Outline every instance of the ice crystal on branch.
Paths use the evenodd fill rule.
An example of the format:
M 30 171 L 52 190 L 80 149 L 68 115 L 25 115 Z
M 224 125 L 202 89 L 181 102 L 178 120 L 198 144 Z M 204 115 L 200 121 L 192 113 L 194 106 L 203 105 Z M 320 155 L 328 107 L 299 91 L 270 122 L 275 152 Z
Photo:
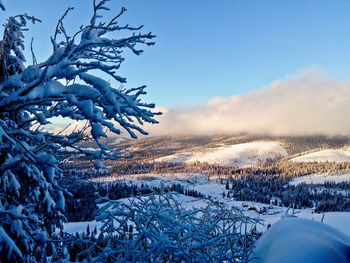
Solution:
M 173 193 L 159 194 L 153 193 L 147 196 L 133 197 L 127 200 L 108 200 L 100 207 L 96 220 L 102 223 L 98 239 L 84 238 L 78 238 L 77 244 L 86 243 L 85 249 L 80 255 L 85 257 L 88 262 L 210 262 L 247 262 L 256 237 L 251 230 L 258 221 L 243 215 L 242 211 L 233 207 L 231 209 L 207 199 L 207 205 L 202 208 L 183 208 L 178 201 L 182 196 Z
M 140 27 L 120 26 L 117 19 L 126 11 L 124 7 L 111 21 L 104 21 L 101 12 L 107 10 L 106 1 L 93 1 L 93 15 L 89 25 L 82 27 L 72 36 L 68 35 L 63 23 L 65 18 L 73 8 L 68 8 L 57 24 L 54 34 L 51 38 L 53 50 L 46 61 L 37 63 L 33 52 L 33 65 L 27 65 L 23 52 L 24 46 L 23 40 L 27 22 L 40 22 L 40 20 L 25 14 L 8 18 L 7 22 L 3 27 L 3 35 L 0 44 L 0 202 L 0 253 L 1 261 L 15 261 L 33 262 L 45 260 L 48 254 L 55 258 L 66 258 L 65 252 L 58 246 L 60 237 L 55 234 L 56 229 L 61 227 L 64 220 L 64 197 L 67 193 L 56 181 L 63 175 L 57 164 L 64 155 L 70 154 L 66 147 L 71 147 L 96 159 L 111 159 L 120 157 L 98 141 L 102 137 L 106 137 L 106 130 L 119 135 L 123 127 L 133 138 L 137 137 L 136 132 L 147 134 L 140 126 L 145 122 L 156 123 L 155 113 L 150 110 L 155 105 L 142 102 L 139 97 L 145 93 L 145 86 L 129 89 L 114 87 L 97 73 L 99 71 L 120 83 L 125 83 L 126 79 L 118 75 L 118 69 L 124 60 L 123 51 L 127 49 L 138 55 L 143 51 L 139 49 L 138 44 L 153 45 L 154 35 L 139 33 Z M 68 135 L 56 134 L 40 129 L 45 125 L 50 123 L 54 117 L 64 117 L 73 120 L 85 120 L 88 124 L 81 130 L 76 130 Z M 87 138 L 94 139 L 101 150 L 89 151 L 79 148 L 76 143 Z M 121 30 L 131 31 L 130 36 L 122 38 L 112 38 Z M 0 1 L 0 8 L 4 8 Z

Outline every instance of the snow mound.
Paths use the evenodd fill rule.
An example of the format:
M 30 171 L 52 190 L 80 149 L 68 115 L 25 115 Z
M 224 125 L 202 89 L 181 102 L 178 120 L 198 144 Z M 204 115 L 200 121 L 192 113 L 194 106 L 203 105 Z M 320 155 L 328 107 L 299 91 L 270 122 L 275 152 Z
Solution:
M 279 221 L 266 231 L 257 242 L 253 254 L 253 263 L 258 263 L 262 262 L 267 263 L 302 263 L 306 262 L 311 263 L 327 263 L 331 262 L 344 263 L 350 263 L 350 238 L 341 232 L 325 224 L 312 220 L 297 218 L 288 218 Z
M 343 162 L 350 161 L 350 148 L 348 148 L 344 150 L 336 149 L 330 149 L 319 151 L 312 153 L 304 155 L 291 159 L 291 161 L 298 162 L 315 162 L 313 161 L 320 162 L 327 162 L 325 161 L 334 162 Z
M 206 152 L 194 152 L 180 153 L 159 158 L 154 161 L 161 162 L 163 161 L 176 163 L 181 162 L 189 163 L 196 162 L 206 162 L 212 165 L 218 165 L 228 167 L 239 167 L 239 168 L 255 166 L 260 161 L 264 161 L 269 158 L 274 159 L 288 155 L 286 151 L 279 142 L 271 141 L 255 141 L 257 142 L 252 142 L 227 146 L 222 146 L 215 149 L 211 149 Z

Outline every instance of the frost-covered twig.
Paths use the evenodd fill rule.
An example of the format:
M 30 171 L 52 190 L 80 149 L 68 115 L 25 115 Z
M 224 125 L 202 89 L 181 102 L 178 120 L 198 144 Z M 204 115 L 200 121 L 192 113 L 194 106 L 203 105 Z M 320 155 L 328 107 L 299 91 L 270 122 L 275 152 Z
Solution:
M 138 55 L 142 52 L 139 45 L 153 45 L 152 39 L 156 36 L 150 33 L 136 33 L 142 27 L 117 26 L 118 19 L 125 9 L 108 21 L 104 21 L 100 11 L 108 10 L 107 1 L 93 1 L 94 14 L 89 25 L 80 27 L 73 36 L 69 35 L 63 24 L 64 18 L 73 10 L 69 7 L 58 22 L 52 38 L 53 52 L 42 62 L 37 61 L 31 44 L 33 65 L 27 64 L 23 51 L 24 47 L 24 33 L 27 29 L 27 22 L 41 22 L 40 20 L 27 14 L 10 17 L 3 27 L 4 31 L 0 45 L 0 212 L 17 210 L 17 218 L 8 213 L 1 213 L 0 227 L 3 234 L 0 238 L 0 261 L 9 262 L 31 262 L 46 260 L 46 251 L 50 252 L 53 258 L 63 258 L 67 255 L 59 246 L 59 242 L 47 242 L 51 240 L 58 240 L 55 230 L 62 227 L 64 220 L 64 196 L 68 194 L 58 183 L 58 179 L 62 177 L 62 173 L 57 164 L 69 155 L 77 152 L 102 160 L 119 158 L 122 156 L 112 152 L 100 142 L 101 137 L 107 137 L 106 131 L 119 134 L 124 130 L 136 139 L 138 133 L 147 134 L 139 125 L 146 122 L 157 123 L 155 116 L 160 113 L 152 112 L 155 104 L 142 102 L 141 97 L 144 93 L 144 86 L 127 90 L 118 89 L 119 82 L 125 83 L 126 79 L 118 75 L 118 70 L 124 60 L 123 51 L 130 50 Z M 73 121 L 86 121 L 86 125 L 67 134 L 50 132 L 41 129 L 52 122 L 58 117 Z M 87 139 L 93 139 L 100 150 L 90 151 L 81 148 L 77 143 Z M 117 33 L 121 30 L 133 31 L 129 36 L 120 38 Z M 74 153 L 64 150 L 68 147 L 76 149 Z M 106 77 L 115 81 L 111 83 L 104 81 Z M 33 220 L 38 223 L 31 226 Z M 0 1 L 0 8 L 4 8 Z
M 245 217 L 239 209 L 224 207 L 208 200 L 207 206 L 200 208 L 183 208 L 176 200 L 180 197 L 172 193 L 157 193 L 133 198 L 126 201 L 116 201 L 110 200 L 99 209 L 97 220 L 102 222 L 98 239 L 93 242 L 88 237 L 88 248 L 83 254 L 93 262 L 107 262 L 112 259 L 121 262 L 243 262 L 248 259 L 253 241 L 257 238 L 247 229 L 240 233 L 240 228 L 242 224 L 250 228 L 257 223 L 255 220 Z M 83 242 L 80 238 L 78 242 Z

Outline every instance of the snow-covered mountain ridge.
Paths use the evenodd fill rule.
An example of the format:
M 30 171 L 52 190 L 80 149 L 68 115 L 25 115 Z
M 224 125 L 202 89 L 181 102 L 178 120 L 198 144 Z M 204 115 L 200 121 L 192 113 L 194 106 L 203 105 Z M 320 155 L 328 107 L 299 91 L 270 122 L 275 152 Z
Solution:
M 287 152 L 279 142 L 271 141 L 255 141 L 246 143 L 230 145 L 224 145 L 217 148 L 204 151 L 195 151 L 179 153 L 159 158 L 154 161 L 161 162 L 163 161 L 168 162 L 183 162 L 188 163 L 199 162 L 228 167 L 234 167 L 241 168 L 255 166 L 258 162 L 262 162 L 268 159 L 276 159 L 287 156 Z
M 345 148 L 347 149 L 328 149 L 322 150 L 307 154 L 299 156 L 299 157 L 292 158 L 291 161 L 298 162 L 327 162 L 325 161 L 332 162 L 345 162 L 350 161 L 350 148 Z
M 237 136 L 193 136 L 171 137 L 155 137 L 143 138 L 136 140 L 129 140 L 123 139 L 119 141 L 115 139 L 110 139 L 104 143 L 112 149 L 121 150 L 126 153 L 132 154 L 134 157 L 138 157 L 139 153 L 147 151 L 147 156 L 152 156 L 148 161 L 167 162 L 172 162 L 176 163 L 206 162 L 213 165 L 219 165 L 227 167 L 245 167 L 254 166 L 258 162 L 269 160 L 278 160 L 282 158 L 286 159 L 290 156 L 291 160 L 297 162 L 327 161 L 332 162 L 339 162 L 350 161 L 350 137 L 327 137 L 323 136 L 287 137 L 255 136 L 248 136 L 241 135 Z M 93 146 L 87 142 L 88 147 Z

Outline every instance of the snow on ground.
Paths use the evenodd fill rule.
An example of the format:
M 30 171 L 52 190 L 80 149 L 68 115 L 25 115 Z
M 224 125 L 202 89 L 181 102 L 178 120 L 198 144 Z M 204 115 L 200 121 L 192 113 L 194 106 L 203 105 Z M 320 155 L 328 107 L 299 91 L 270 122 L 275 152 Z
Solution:
M 296 185 L 301 183 L 312 184 L 323 184 L 327 181 L 329 182 L 333 182 L 337 183 L 350 181 L 350 174 L 348 173 L 346 174 L 333 175 L 327 174 L 316 174 L 305 176 L 298 177 L 293 179 L 290 183 L 292 185 Z
M 74 233 L 78 232 L 79 233 L 86 232 L 87 228 L 88 224 L 91 232 L 96 226 L 97 231 L 99 232 L 99 228 L 102 224 L 101 223 L 94 220 L 93 221 L 77 222 L 69 222 L 64 224 L 64 231 L 70 233 Z
M 254 202 L 241 201 L 237 201 L 231 198 L 223 197 L 222 194 L 225 190 L 225 185 L 220 183 L 219 179 L 207 180 L 206 176 L 199 174 L 177 173 L 179 174 L 170 173 L 159 175 L 155 174 L 137 175 L 132 175 L 125 178 L 118 178 L 129 184 L 155 186 L 169 186 L 174 183 L 181 183 L 185 189 L 194 190 L 202 193 L 206 196 L 211 196 L 211 198 L 225 204 L 229 207 L 237 207 L 242 209 L 245 215 L 254 218 L 258 218 L 263 220 L 263 225 L 257 225 L 257 231 L 266 231 L 268 224 L 273 224 L 280 220 L 286 213 L 287 208 Z M 323 222 L 337 229 L 350 236 L 350 212 L 326 212 L 324 216 Z M 183 195 L 178 195 L 177 199 L 185 208 L 200 207 L 205 206 L 208 201 L 204 199 L 196 198 Z M 65 231 L 72 233 L 85 231 L 89 223 L 91 229 L 101 224 L 95 221 L 90 222 L 72 222 L 65 224 Z M 323 214 L 314 213 L 310 207 L 305 209 L 297 209 L 288 212 L 299 217 L 313 220 L 321 222 Z M 114 177 L 94 178 L 93 181 L 109 183 L 119 179 Z M 121 199 L 120 202 L 128 202 L 127 199 Z M 263 211 L 265 212 L 259 213 L 256 211 Z
M 119 136 L 111 139 L 114 139 L 112 140 L 114 141 L 110 140 L 111 142 L 108 143 L 111 145 L 117 145 L 128 140 L 128 138 L 123 137 Z
M 230 207 L 234 206 L 243 209 L 244 214 L 252 218 L 257 218 L 263 220 L 262 223 L 257 225 L 257 231 L 266 231 L 268 224 L 272 225 L 281 219 L 282 216 L 285 215 L 287 208 L 283 207 L 269 206 L 270 205 L 254 202 L 246 202 L 230 200 L 227 199 L 223 202 Z M 323 215 L 324 214 L 324 218 L 323 223 L 329 225 L 350 236 L 350 228 L 349 224 L 350 220 L 350 212 L 329 212 L 318 214 L 313 212 L 311 208 L 305 209 L 295 209 L 294 214 L 300 218 L 304 218 L 321 222 Z M 96 226 L 98 230 L 101 223 L 94 221 L 88 221 L 84 222 L 71 222 L 64 224 L 64 231 L 71 233 L 82 232 L 86 231 L 87 225 L 89 225 L 92 231 Z M 206 200 L 183 195 L 179 195 L 177 199 L 183 207 L 190 209 L 194 207 L 198 208 L 203 207 L 207 204 Z M 253 207 L 260 208 L 267 207 L 267 212 L 260 214 L 253 210 L 248 210 Z M 119 200 L 122 202 L 127 200 Z
M 334 162 L 343 162 L 350 161 L 350 148 L 348 148 L 344 150 L 338 149 L 329 149 L 315 152 L 297 157 L 291 159 L 291 161 L 298 162 L 315 162 L 313 161 L 320 162 L 327 162 L 325 161 Z
M 184 162 L 188 163 L 197 162 L 206 162 L 213 165 L 217 165 L 229 167 L 246 167 L 255 166 L 259 161 L 263 161 L 269 158 L 275 158 L 287 156 L 287 152 L 281 145 L 279 142 L 271 141 L 256 141 L 247 143 L 225 146 L 221 146 L 215 149 L 207 149 L 207 152 L 200 151 L 198 152 L 193 152 L 179 153 L 159 158 L 154 161 L 160 162 L 164 161 L 171 162 Z
M 120 181 L 124 182 L 128 184 L 132 184 L 140 186 L 142 184 L 150 186 L 157 186 L 157 187 L 170 185 L 174 183 L 180 183 L 185 186 L 190 185 L 196 185 L 202 182 L 202 183 L 206 181 L 204 176 L 199 173 L 176 173 L 156 174 L 152 174 L 139 174 L 120 176 L 115 177 L 111 176 L 102 177 L 91 179 L 92 182 L 109 182 Z
M 80 149 L 87 151 L 94 151 L 98 150 L 98 148 L 88 147 L 83 147 Z
M 316 221 L 298 218 L 287 218 L 278 222 L 265 232 L 257 242 L 252 257 L 254 263 L 277 263 L 281 262 L 288 263 L 299 263 L 303 262 L 314 263 L 327 263 L 331 262 L 344 263 L 350 263 L 350 237 L 331 227 Z

